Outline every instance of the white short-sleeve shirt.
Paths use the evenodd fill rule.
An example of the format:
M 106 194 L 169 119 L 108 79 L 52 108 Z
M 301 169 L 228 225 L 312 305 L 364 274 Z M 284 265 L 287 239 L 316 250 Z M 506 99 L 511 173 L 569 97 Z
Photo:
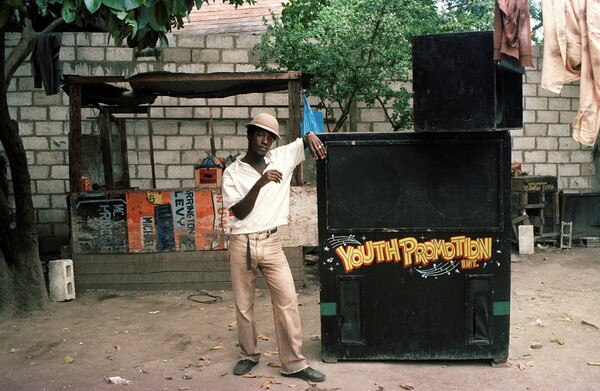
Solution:
M 264 231 L 288 223 L 291 177 L 296 166 L 305 159 L 303 138 L 299 138 L 293 142 L 274 149 L 268 152 L 265 158 L 267 165 L 265 171 L 275 169 L 283 173 L 283 178 L 280 183 L 270 182 L 261 188 L 252 211 L 242 220 L 238 219 L 234 216 L 230 217 L 229 224 L 232 234 L 240 234 Z M 242 200 L 262 175 L 251 166 L 237 158 L 224 172 L 222 186 L 224 208 L 229 209 Z

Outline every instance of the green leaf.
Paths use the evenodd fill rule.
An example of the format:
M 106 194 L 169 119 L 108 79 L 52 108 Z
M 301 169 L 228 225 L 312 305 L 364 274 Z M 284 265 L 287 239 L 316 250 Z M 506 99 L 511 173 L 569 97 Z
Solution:
M 88 11 L 93 14 L 94 13 L 99 9 L 102 4 L 102 0 L 84 0 L 84 3 Z
M 148 22 L 149 22 L 151 28 L 156 31 L 161 31 L 166 30 L 166 26 L 168 25 L 170 20 L 165 7 L 164 3 L 159 1 L 150 8 L 148 16 L 149 16 Z
M 142 7 L 144 7 L 146 5 L 146 1 L 144 0 L 123 0 L 124 6 L 127 11 L 135 9 Z
M 101 0 L 104 5 L 110 8 L 114 9 L 118 11 L 130 11 L 142 7 L 146 7 L 146 0 Z
M 115 10 L 122 11 L 126 10 L 125 3 L 121 0 L 102 0 L 102 3 L 106 6 Z
M 159 33 L 159 35 L 162 48 L 163 47 L 168 47 L 169 45 L 168 38 L 166 34 L 162 32 Z
M 66 0 L 63 2 L 63 6 L 61 10 L 61 15 L 63 19 L 66 23 L 71 23 L 75 20 L 76 16 L 76 7 L 75 3 L 71 0 Z
M 144 7 L 140 9 L 139 16 L 137 21 L 138 25 L 138 29 L 142 29 L 146 27 L 148 25 L 149 21 L 149 9 L 146 7 Z
M 174 0 L 172 1 L 173 5 L 172 12 L 174 15 L 178 15 L 183 14 L 184 16 L 188 12 L 185 0 Z
M 136 20 L 130 15 L 126 18 L 126 20 L 125 21 L 128 26 L 130 26 L 132 31 L 131 32 L 130 36 L 135 36 L 137 33 L 138 29 L 138 25 Z

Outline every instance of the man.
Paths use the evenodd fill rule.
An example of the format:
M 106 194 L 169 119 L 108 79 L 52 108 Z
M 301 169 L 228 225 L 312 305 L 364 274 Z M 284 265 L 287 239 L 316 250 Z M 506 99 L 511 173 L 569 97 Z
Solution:
M 292 377 L 314 382 L 325 381 L 325 375 L 310 367 L 301 353 L 302 338 L 297 299 L 292 275 L 277 232 L 278 226 L 287 224 L 289 209 L 289 197 L 292 173 L 295 167 L 304 160 L 304 149 L 308 148 L 315 159 L 325 159 L 325 147 L 318 137 L 311 133 L 286 145 L 270 150 L 274 141 L 279 138 L 279 126 L 276 118 L 266 113 L 260 113 L 247 125 L 248 148 L 244 157 L 233 162 L 225 171 L 223 177 L 223 205 L 232 211 L 233 217 L 230 223 L 229 255 L 241 358 L 232 372 L 237 375 L 247 374 L 259 362 L 260 352 L 257 346 L 257 334 L 254 316 L 254 300 L 257 268 L 261 270 L 269 287 L 273 308 L 276 335 L 283 376 Z

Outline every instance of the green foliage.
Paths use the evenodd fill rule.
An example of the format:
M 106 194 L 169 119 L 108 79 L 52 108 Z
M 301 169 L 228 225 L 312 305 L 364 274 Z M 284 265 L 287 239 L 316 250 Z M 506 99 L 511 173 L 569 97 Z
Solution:
M 492 30 L 493 26 L 495 5 L 495 0 L 484 1 L 480 0 L 444 0 L 440 2 L 440 13 L 442 18 L 444 18 L 447 28 L 451 31 L 475 31 Z
M 351 104 L 358 101 L 363 102 L 368 106 L 381 105 L 389 122 L 394 130 L 407 129 L 411 126 L 410 93 L 405 87 L 411 78 L 411 40 L 413 36 L 448 30 L 443 19 L 438 15 L 435 0 L 291 0 L 285 7 L 280 18 L 272 15 L 272 22 L 263 36 L 261 43 L 253 49 L 260 54 L 259 66 L 264 70 L 297 70 L 314 75 L 308 94 L 318 97 L 327 108 L 327 116 L 332 115 L 334 107 L 342 110 L 333 131 L 339 130 L 350 113 Z
M 541 4 L 541 0 L 529 0 L 529 7 L 531 18 L 532 40 L 533 42 L 538 44 L 542 43 L 543 39 L 542 30 L 543 32 L 543 22 Z
M 314 75 L 307 94 L 318 97 L 328 116 L 332 116 L 335 108 L 341 112 L 332 131 L 338 131 L 349 116 L 353 102 L 362 102 L 369 106 L 380 105 L 393 130 L 408 129 L 412 127 L 410 102 L 411 94 L 406 88 L 412 77 L 411 37 L 418 35 L 451 32 L 489 30 L 493 28 L 494 1 L 466 0 L 290 0 L 284 7 L 280 18 L 273 14 L 260 43 L 253 50 L 260 55 L 259 67 L 264 70 L 295 70 Z
M 61 18 L 67 23 L 82 26 L 95 26 L 106 31 L 114 37 L 116 42 L 120 44 L 125 40 L 128 46 L 140 49 L 148 47 L 155 47 L 159 41 L 164 45 L 168 45 L 167 34 L 173 30 L 182 28 L 185 20 L 194 6 L 199 9 L 203 3 L 207 3 L 211 0 L 34 0 L 0 0 L 0 30 L 9 24 L 21 24 L 26 17 L 41 16 L 46 16 L 52 19 Z M 255 4 L 257 0 L 222 0 L 236 6 L 246 4 Z

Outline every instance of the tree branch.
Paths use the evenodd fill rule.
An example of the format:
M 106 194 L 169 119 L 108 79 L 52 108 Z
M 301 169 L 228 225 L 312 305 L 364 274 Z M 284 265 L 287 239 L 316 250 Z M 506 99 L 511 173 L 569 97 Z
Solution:
M 391 117 L 390 118 L 388 107 L 387 109 L 385 102 L 380 98 L 382 97 L 377 96 L 376 99 L 378 101 L 382 108 L 385 116 L 387 120 L 392 126 L 394 131 L 396 131 L 399 127 L 398 125 L 394 123 Z

